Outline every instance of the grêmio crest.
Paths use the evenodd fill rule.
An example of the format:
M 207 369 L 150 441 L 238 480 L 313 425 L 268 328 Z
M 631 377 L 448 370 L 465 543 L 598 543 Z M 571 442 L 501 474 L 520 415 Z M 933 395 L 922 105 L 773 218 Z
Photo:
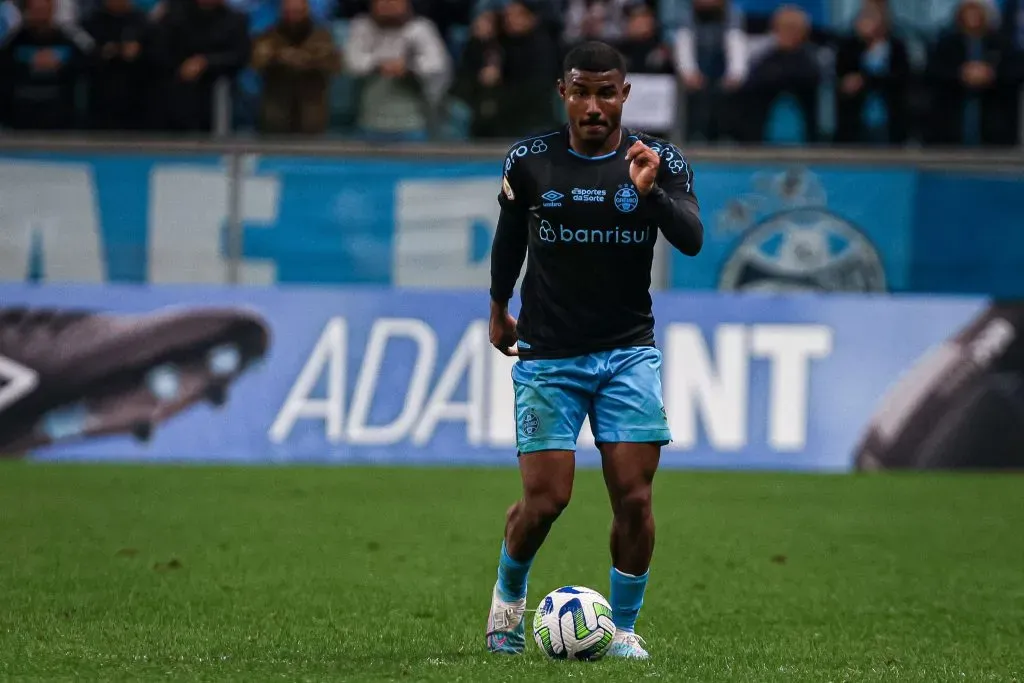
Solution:
M 863 232 L 851 222 L 828 209 L 826 193 L 819 179 L 807 169 L 795 168 L 781 172 L 757 174 L 754 178 L 755 192 L 733 200 L 716 216 L 718 232 L 740 234 L 726 259 L 719 276 L 719 289 L 732 291 L 793 292 L 883 292 L 887 289 L 884 267 L 877 249 Z

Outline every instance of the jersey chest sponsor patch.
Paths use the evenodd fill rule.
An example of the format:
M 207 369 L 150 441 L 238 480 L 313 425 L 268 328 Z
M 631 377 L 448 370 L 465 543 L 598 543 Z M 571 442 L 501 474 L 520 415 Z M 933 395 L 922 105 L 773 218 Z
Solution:
M 563 189 L 548 189 L 540 194 L 535 208 L 563 208 L 581 210 L 585 212 L 589 210 L 599 210 L 610 219 L 619 214 L 632 214 L 640 204 L 640 197 L 632 183 L 623 183 L 616 186 L 597 187 L 575 186 Z

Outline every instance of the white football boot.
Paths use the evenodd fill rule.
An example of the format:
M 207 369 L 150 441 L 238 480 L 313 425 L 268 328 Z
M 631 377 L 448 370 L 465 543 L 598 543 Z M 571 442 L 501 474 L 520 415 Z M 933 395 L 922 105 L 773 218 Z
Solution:
M 492 602 L 487 625 L 486 638 L 488 650 L 492 652 L 508 654 L 520 654 L 524 652 L 525 646 L 525 626 L 526 598 L 512 602 L 505 601 L 500 596 L 496 583 L 492 595 Z
M 644 647 L 646 644 L 640 636 L 633 632 L 629 631 L 617 631 L 613 639 L 612 643 L 606 657 L 615 657 L 637 659 L 649 659 L 649 654 Z

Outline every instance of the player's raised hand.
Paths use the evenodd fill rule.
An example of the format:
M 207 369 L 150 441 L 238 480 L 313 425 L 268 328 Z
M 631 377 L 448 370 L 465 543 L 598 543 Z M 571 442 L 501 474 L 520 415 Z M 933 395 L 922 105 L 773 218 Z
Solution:
M 518 346 L 517 348 L 518 336 L 516 329 L 517 321 L 508 311 L 507 307 L 502 307 L 492 301 L 491 306 L 489 325 L 489 338 L 492 345 L 503 354 L 507 356 L 519 356 Z
M 654 186 L 660 164 L 660 156 L 653 150 L 638 140 L 627 151 L 626 159 L 630 162 L 629 172 L 630 178 L 641 196 L 648 194 Z

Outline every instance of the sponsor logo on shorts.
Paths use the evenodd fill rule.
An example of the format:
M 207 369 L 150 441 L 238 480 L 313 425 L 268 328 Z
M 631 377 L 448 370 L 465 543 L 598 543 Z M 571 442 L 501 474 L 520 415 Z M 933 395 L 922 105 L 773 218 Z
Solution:
M 528 408 L 524 413 L 521 422 L 521 427 L 524 435 L 528 437 L 535 435 L 538 430 L 540 425 L 540 420 L 533 408 Z

